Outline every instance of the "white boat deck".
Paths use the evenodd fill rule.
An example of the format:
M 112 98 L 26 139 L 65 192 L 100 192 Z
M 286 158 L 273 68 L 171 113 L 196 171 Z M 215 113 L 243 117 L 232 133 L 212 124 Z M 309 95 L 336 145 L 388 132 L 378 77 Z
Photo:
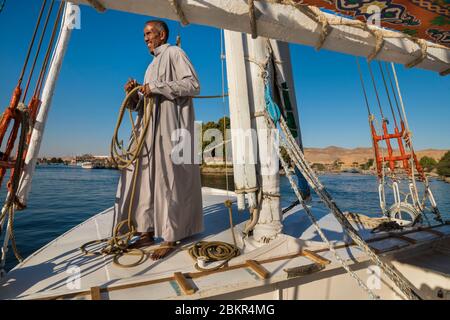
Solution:
M 186 250 L 178 250 L 161 261 L 145 260 L 142 264 L 131 268 L 121 268 L 114 265 L 110 256 L 86 256 L 81 253 L 80 246 L 89 241 L 111 236 L 113 210 L 110 208 L 89 219 L 56 239 L 30 256 L 12 270 L 8 274 L 0 283 L 0 299 L 40 299 L 60 297 L 90 299 L 97 289 L 97 298 L 108 299 L 146 299 L 213 298 L 233 292 L 237 293 L 258 288 L 271 288 L 289 279 L 286 269 L 302 266 L 306 266 L 318 261 L 300 254 L 303 249 L 321 249 L 323 245 L 305 215 L 297 208 L 292 209 L 284 218 L 284 229 L 286 234 L 264 246 L 257 248 L 246 247 L 240 256 L 230 261 L 227 271 L 201 275 L 194 267 L 195 262 L 188 254 Z M 218 189 L 203 188 L 205 229 L 203 233 L 182 242 L 180 247 L 184 248 L 199 240 L 233 242 L 229 226 L 228 213 L 222 202 L 227 199 L 227 192 Z M 340 225 L 322 209 L 315 209 L 318 216 L 323 216 L 320 222 L 327 236 L 337 244 L 344 244 Z M 372 247 L 381 251 L 387 251 L 411 245 L 408 241 L 398 238 L 390 238 L 370 243 Z M 450 234 L 450 225 L 437 227 L 435 233 L 423 231 L 412 233 L 411 237 L 417 240 L 417 243 Z M 360 248 L 349 246 L 344 246 L 337 250 L 343 258 L 354 262 L 367 260 Z M 238 235 L 248 217 L 248 213 L 238 213 L 234 205 L 233 212 L 235 229 Z M 264 278 L 245 264 L 249 260 L 255 260 L 270 273 L 270 277 Z M 186 282 L 195 291 L 191 294 L 187 294 L 181 283 L 173 278 L 176 271 L 188 276 Z M 331 262 L 327 268 L 338 268 L 339 266 L 329 251 L 323 250 L 317 254 Z M 131 263 L 134 257 L 123 257 L 121 261 L 125 263 Z M 361 234 L 366 238 L 374 236 L 369 232 L 363 230 Z M 242 241 L 237 244 L 242 247 Z

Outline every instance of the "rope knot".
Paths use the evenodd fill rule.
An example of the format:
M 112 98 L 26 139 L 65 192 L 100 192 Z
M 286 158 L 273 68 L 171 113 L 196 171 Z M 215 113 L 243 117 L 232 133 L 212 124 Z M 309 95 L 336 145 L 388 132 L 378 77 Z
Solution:
M 230 208 L 232 207 L 232 201 L 228 199 L 229 200 L 225 200 L 224 203 L 225 207 Z

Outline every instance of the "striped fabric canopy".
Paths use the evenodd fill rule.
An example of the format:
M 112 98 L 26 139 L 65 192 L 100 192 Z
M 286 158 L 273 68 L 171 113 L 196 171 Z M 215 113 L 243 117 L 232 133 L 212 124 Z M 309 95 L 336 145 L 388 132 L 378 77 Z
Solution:
M 294 0 L 295 2 L 331 10 L 337 13 L 355 18 L 366 22 L 368 18 L 372 16 L 374 12 L 380 12 L 380 22 L 383 27 L 400 31 L 406 34 L 450 47 L 450 0 L 350 0 Z M 375 8 L 372 6 L 376 6 L 380 9 Z

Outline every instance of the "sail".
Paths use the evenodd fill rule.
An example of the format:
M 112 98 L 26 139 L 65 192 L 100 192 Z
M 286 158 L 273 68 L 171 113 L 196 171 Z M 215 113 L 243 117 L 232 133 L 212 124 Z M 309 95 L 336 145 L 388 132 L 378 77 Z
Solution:
M 381 25 L 386 28 L 400 31 L 411 36 L 419 38 L 450 47 L 450 32 L 449 28 L 450 20 L 450 2 L 445 0 L 353 0 L 295 0 L 296 3 L 315 6 L 326 9 L 366 22 L 376 14 L 378 14 Z
M 450 48 L 440 44 L 409 36 L 405 27 L 403 33 L 375 26 L 370 26 L 356 19 L 351 19 L 345 16 L 322 11 L 317 7 L 297 4 L 292 0 L 174 0 L 71 0 L 75 3 L 93 6 L 100 12 L 110 9 L 181 21 L 183 25 L 192 23 L 220 28 L 287 42 L 301 44 L 367 58 L 403 64 L 409 67 L 415 67 L 438 72 L 443 75 L 450 73 Z M 336 10 L 334 3 L 340 2 L 357 4 L 366 0 L 320 0 Z M 393 2 L 399 0 L 379 0 L 371 3 Z M 432 20 L 436 24 L 443 23 L 440 18 Z M 394 23 L 383 22 L 390 29 Z M 433 30 L 441 30 L 446 28 L 433 28 Z M 433 31 L 438 39 L 437 32 Z

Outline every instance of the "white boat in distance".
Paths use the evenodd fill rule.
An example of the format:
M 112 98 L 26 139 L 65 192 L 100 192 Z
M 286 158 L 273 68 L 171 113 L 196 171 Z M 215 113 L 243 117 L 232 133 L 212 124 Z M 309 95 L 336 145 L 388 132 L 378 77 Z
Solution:
M 96 166 L 91 162 L 90 161 L 86 162 L 83 162 L 81 165 L 82 168 L 85 169 L 92 169 Z

